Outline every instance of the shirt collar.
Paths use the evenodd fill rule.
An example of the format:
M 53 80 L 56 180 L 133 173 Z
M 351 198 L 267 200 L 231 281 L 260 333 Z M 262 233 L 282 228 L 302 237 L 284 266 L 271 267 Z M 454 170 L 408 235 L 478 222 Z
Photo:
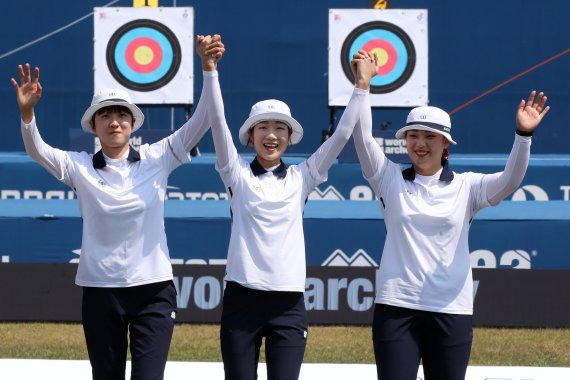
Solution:
M 268 172 L 264 167 L 263 169 L 262 165 L 258 162 L 257 157 L 251 162 L 250 167 L 255 177 L 266 173 Z M 272 171 L 275 176 L 279 178 L 285 178 L 287 171 L 288 166 L 284 164 L 282 160 L 281 159 L 280 164 L 277 168 Z
M 440 181 L 449 182 L 450 182 L 454 179 L 454 175 L 453 171 L 449 168 L 448 162 L 447 160 L 443 160 L 443 168 L 439 178 Z M 404 179 L 410 181 L 414 181 L 415 177 L 416 174 L 413 166 L 410 167 L 402 171 L 402 175 Z
M 95 155 L 94 153 L 92 160 L 94 169 L 102 169 L 106 166 L 106 162 L 104 158 L 102 150 L 99 150 Z M 140 153 L 137 151 L 131 146 L 129 146 L 129 155 L 128 153 L 127 161 L 131 162 L 135 162 L 140 161 Z

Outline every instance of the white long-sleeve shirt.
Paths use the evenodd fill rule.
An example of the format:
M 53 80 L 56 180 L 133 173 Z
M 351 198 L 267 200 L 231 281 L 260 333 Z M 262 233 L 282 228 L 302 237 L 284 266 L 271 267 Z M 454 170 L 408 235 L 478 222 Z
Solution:
M 205 87 L 211 88 L 211 106 L 208 110 L 212 125 L 212 132 L 217 158 L 216 168 L 228 190 L 232 215 L 231 237 L 229 245 L 225 280 L 236 282 L 246 287 L 261 290 L 288 291 L 304 292 L 306 272 L 305 251 L 303 227 L 303 212 L 309 193 L 319 184 L 326 180 L 328 171 L 349 138 L 362 110 L 361 105 L 368 95 L 368 91 L 356 89 L 333 135 L 324 143 L 305 162 L 287 167 L 282 163 L 275 172 L 267 172 L 255 161 L 250 164 L 238 155 L 225 119 L 223 101 L 218 80 L 218 72 L 204 72 Z
M 120 159 L 111 159 L 103 155 L 101 151 L 95 155 L 84 152 L 73 152 L 56 149 L 44 142 L 36 126 L 35 117 L 28 125 L 22 122 L 21 129 L 26 151 L 36 161 L 59 180 L 67 184 L 76 192 L 83 224 L 81 253 L 76 279 L 76 285 L 94 287 L 128 287 L 169 280 L 173 277 L 164 227 L 164 206 L 168 176 L 174 169 L 190 160 L 189 151 L 196 145 L 207 130 L 208 126 L 204 105 L 200 101 L 194 114 L 182 127 L 171 135 L 153 144 L 143 144 L 137 152 L 132 148 Z
M 504 172 L 489 174 L 468 172 L 459 174 L 453 172 L 446 166 L 433 176 L 421 176 L 408 169 L 403 172 L 399 165 L 388 160 L 372 136 L 371 115 L 369 111 L 354 130 L 354 141 L 364 175 L 377 195 L 384 215 L 387 235 L 376 279 L 376 295 L 375 302 L 412 309 L 455 314 L 473 314 L 473 288 L 468 243 L 468 234 L 472 219 L 480 209 L 497 204 L 516 189 L 521 183 L 527 168 L 530 155 L 531 138 L 516 135 Z

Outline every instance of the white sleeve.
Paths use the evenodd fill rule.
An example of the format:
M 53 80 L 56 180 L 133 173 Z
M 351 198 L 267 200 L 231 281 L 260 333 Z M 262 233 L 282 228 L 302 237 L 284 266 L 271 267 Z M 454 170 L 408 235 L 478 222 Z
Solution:
M 225 117 L 224 105 L 218 78 L 218 71 L 209 72 L 203 71 L 204 81 L 204 86 L 209 88 L 207 92 L 209 99 L 208 115 L 212 125 L 212 134 L 217 160 L 217 166 L 220 170 L 224 168 L 231 162 L 237 160 L 238 156 L 237 150 L 233 142 L 231 133 L 227 124 Z
M 367 97 L 363 106 L 365 110 L 362 114 L 359 122 L 354 129 L 353 136 L 355 147 L 361 166 L 365 178 L 369 179 L 379 172 L 385 166 L 387 159 L 382 150 L 374 138 L 372 132 L 372 115 L 369 97 Z
M 354 88 L 353 93 L 336 129 L 330 138 L 323 143 L 318 149 L 307 161 L 308 166 L 315 166 L 318 172 L 320 177 L 326 177 L 328 171 L 346 144 L 362 114 L 366 113 L 366 109 L 362 105 L 367 103 L 366 100 L 369 96 L 368 90 Z
M 71 161 L 68 154 L 64 151 L 52 147 L 44 142 L 38 130 L 34 116 L 30 123 L 27 124 L 21 121 L 21 132 L 26 152 L 32 159 L 38 163 L 57 179 L 71 186 L 70 172 L 72 169 Z
M 517 189 L 522 182 L 528 166 L 530 155 L 531 137 L 515 135 L 514 143 L 506 164 L 504 171 L 485 176 L 483 180 L 486 182 L 486 195 L 490 204 L 495 205 L 504 199 Z
M 207 94 L 208 88 L 203 84 L 201 94 L 197 105 L 195 111 L 188 121 L 186 121 L 184 125 L 167 138 L 172 145 L 179 144 L 178 148 L 187 154 L 190 150 L 196 146 L 207 131 L 210 125 L 207 111 L 209 95 Z M 175 153 L 181 153 L 175 150 Z

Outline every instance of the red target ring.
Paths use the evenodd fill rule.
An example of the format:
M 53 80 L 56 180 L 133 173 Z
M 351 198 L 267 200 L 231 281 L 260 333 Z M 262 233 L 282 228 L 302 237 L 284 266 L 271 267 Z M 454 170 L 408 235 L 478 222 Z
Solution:
M 151 73 L 159 67 L 163 59 L 163 54 L 160 45 L 153 39 L 146 37 L 141 37 L 133 40 L 127 47 L 125 56 L 125 60 L 129 67 L 134 71 L 143 74 Z
M 366 43 L 362 48 L 364 50 L 377 56 L 379 60 L 379 68 L 377 72 L 378 75 L 384 75 L 392 71 L 396 65 L 398 59 L 398 55 L 395 48 L 392 44 L 385 40 L 371 40 Z

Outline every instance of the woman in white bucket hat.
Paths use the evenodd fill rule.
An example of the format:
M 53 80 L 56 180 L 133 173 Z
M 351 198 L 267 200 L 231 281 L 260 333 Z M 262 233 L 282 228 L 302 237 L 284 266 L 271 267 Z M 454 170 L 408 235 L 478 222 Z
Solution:
M 254 146 L 256 155 L 252 162 L 247 162 L 238 153 L 225 119 L 223 103 L 215 61 L 210 67 L 205 67 L 204 80 L 212 95 L 208 107 L 217 159 L 216 167 L 226 187 L 229 196 L 232 219 L 230 240 L 228 252 L 220 332 L 222 355 L 226 380 L 256 380 L 260 346 L 264 337 L 268 380 L 297 379 L 305 351 L 308 325 L 304 301 L 306 263 L 303 230 L 303 210 L 309 194 L 317 185 L 326 180 L 329 169 L 347 141 L 366 104 L 370 80 L 375 75 L 377 61 L 368 59 L 355 62 L 356 85 L 351 99 L 334 134 L 311 157 L 297 165 L 287 166 L 281 159 L 288 146 L 299 142 L 304 134 L 301 125 L 292 117 L 288 106 L 282 101 L 271 99 L 256 103 L 239 131 L 240 144 Z M 199 53 L 203 61 L 208 61 L 204 53 Z
M 95 154 L 65 151 L 54 148 L 43 141 L 36 125 L 34 109 L 42 94 L 38 67 L 32 75 L 30 65 L 18 66 L 20 81 L 12 80 L 21 114 L 21 130 L 27 153 L 55 177 L 70 186 L 76 193 L 83 222 L 81 254 L 75 283 L 83 288 L 82 319 L 93 378 L 97 380 L 124 379 L 128 346 L 131 353 L 131 380 L 162 379 L 172 336 L 176 311 L 176 294 L 164 227 L 164 207 L 168 176 L 174 169 L 190 160 L 189 152 L 199 141 L 209 127 L 204 106 L 200 100 L 192 117 L 179 129 L 169 136 L 151 145 L 143 144 L 137 152 L 129 144 L 130 135 L 142 125 L 144 116 L 140 109 L 131 102 L 129 94 L 122 89 L 107 89 L 96 92 L 81 121 L 82 130 L 99 136 L 102 149 Z
M 531 136 L 549 110 L 544 94 L 532 91 L 527 101 L 520 101 L 516 114 L 516 132 L 513 146 L 504 171 L 492 174 L 452 172 L 448 165 L 447 148 L 456 142 L 451 137 L 451 123 L 448 113 L 436 107 L 417 107 L 410 112 L 405 125 L 395 134 L 399 138 L 405 138 L 412 166 L 402 171 L 399 165 L 388 160 L 372 135 L 371 111 L 354 130 L 354 141 L 363 172 L 379 200 L 386 227 L 386 239 L 376 279 L 376 292 L 372 331 L 378 378 L 384 380 L 415 380 L 421 361 L 426 380 L 453 380 L 464 379 L 470 355 L 472 339 L 473 289 L 468 242 L 469 227 L 476 213 L 484 207 L 494 206 L 518 188 L 524 177 L 530 156 Z

